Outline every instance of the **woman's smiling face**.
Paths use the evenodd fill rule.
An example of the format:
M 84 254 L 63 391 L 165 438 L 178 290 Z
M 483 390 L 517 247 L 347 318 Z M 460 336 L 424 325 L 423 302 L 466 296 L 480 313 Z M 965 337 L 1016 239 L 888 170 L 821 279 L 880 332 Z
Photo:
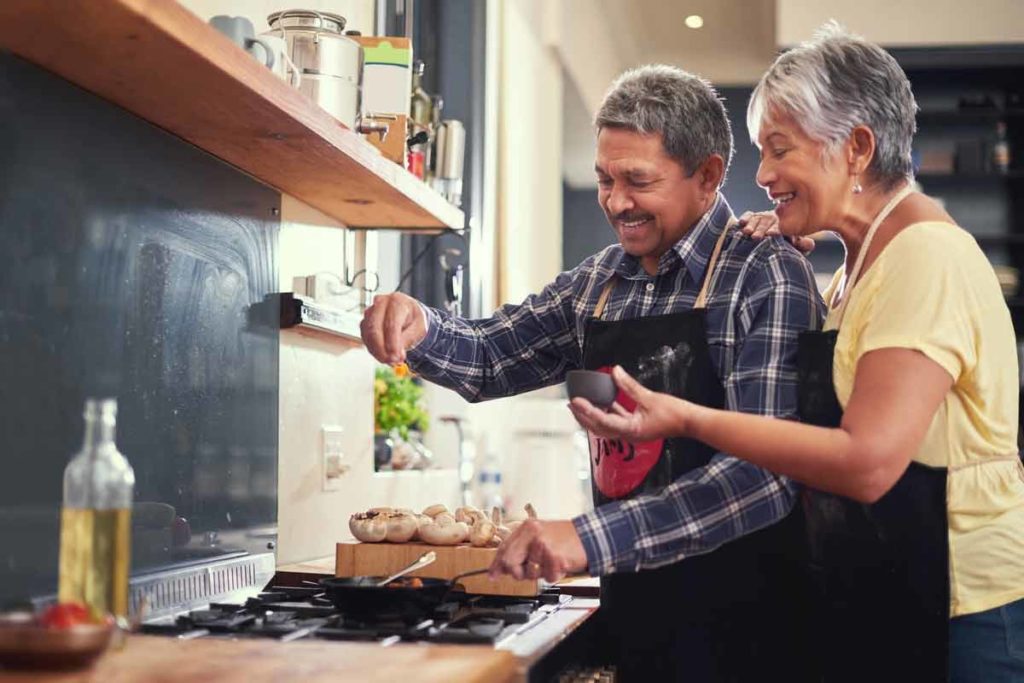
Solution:
M 758 184 L 764 188 L 776 206 L 775 212 L 779 220 L 779 230 L 786 235 L 806 235 L 835 226 L 849 203 L 851 183 L 849 168 L 841 153 L 828 154 L 824 144 L 809 137 L 791 117 L 779 115 L 764 118 L 759 130 L 757 143 L 761 158 L 756 178 Z

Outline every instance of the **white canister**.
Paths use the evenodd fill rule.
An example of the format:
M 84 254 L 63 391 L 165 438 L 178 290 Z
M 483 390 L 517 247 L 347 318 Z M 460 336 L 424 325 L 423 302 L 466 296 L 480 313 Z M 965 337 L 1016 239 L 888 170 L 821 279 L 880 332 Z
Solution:
M 268 15 L 270 30 L 261 36 L 275 36 L 286 41 L 288 57 L 300 75 L 298 89 L 306 94 L 330 114 L 350 128 L 356 128 L 359 119 L 363 60 L 363 51 L 361 45 L 343 34 L 346 20 L 339 15 L 311 10 L 286 10 Z

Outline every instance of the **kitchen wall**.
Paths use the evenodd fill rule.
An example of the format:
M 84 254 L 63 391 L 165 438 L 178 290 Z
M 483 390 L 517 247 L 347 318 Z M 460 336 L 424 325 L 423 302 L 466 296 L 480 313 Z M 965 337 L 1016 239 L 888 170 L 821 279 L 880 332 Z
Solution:
M 286 563 L 331 555 L 336 541 L 349 536 L 347 521 L 352 512 L 374 506 L 385 505 L 421 508 L 439 501 L 454 504 L 457 495 L 456 476 L 450 461 L 441 471 L 373 472 L 373 374 L 376 363 L 360 343 L 293 329 L 280 332 L 280 425 L 278 521 L 279 526 L 278 563 Z M 339 273 L 346 232 L 340 225 L 295 199 L 285 195 L 282 202 L 280 288 L 290 290 L 293 277 L 320 272 Z M 322 431 L 324 425 L 343 429 L 344 465 L 349 468 L 333 491 L 323 490 Z M 337 305 L 351 304 L 351 295 L 339 298 Z
M 551 21 L 551 3 L 534 0 L 507 0 L 500 5 L 501 36 L 500 99 L 498 195 L 499 265 L 499 302 L 517 301 L 546 284 L 559 271 L 561 247 L 561 151 L 562 67 L 544 29 L 545 21 Z
M 419 508 L 441 500 L 453 505 L 457 496 L 456 474 L 450 467 L 434 472 L 374 473 L 372 452 L 373 402 L 372 376 L 376 363 L 359 343 L 287 329 L 280 335 L 280 392 L 278 474 L 278 563 L 289 563 L 333 554 L 335 541 L 349 536 L 347 521 L 352 512 L 381 504 Z M 323 273 L 342 276 L 346 234 L 342 225 L 287 194 L 282 199 L 280 242 L 279 283 L 282 291 L 292 291 L 294 277 Z M 249 17 L 258 32 L 265 30 L 267 14 L 285 7 L 276 0 L 185 0 L 182 4 L 205 20 L 218 14 Z M 337 13 L 347 18 L 349 28 L 373 34 L 374 0 L 329 1 L 313 0 L 302 4 L 303 8 Z M 334 490 L 323 490 L 322 427 L 341 427 L 346 470 Z M 395 287 L 398 253 L 396 235 L 380 238 L 371 235 L 368 265 L 382 272 L 382 291 Z M 348 308 L 355 304 L 356 295 L 347 292 L 329 303 Z
M 0 427 L 5 475 L 0 487 L 0 604 L 56 592 L 62 472 L 83 441 L 83 407 L 86 397 L 117 397 L 117 444 L 134 468 L 136 481 L 132 536 L 132 568 L 136 572 L 247 550 L 266 551 L 266 527 L 274 525 L 277 513 L 278 312 L 259 305 L 277 288 L 277 193 L 198 149 L 35 66 L 0 51 L 0 349 Z
M 563 65 L 558 42 L 566 7 L 538 0 L 506 0 L 497 4 L 489 20 L 497 23 L 494 33 L 500 60 L 497 88 L 497 138 L 498 172 L 496 193 L 499 240 L 497 252 L 498 287 L 495 301 L 484 307 L 484 315 L 505 302 L 518 302 L 551 281 L 562 268 L 562 201 L 561 186 Z M 566 407 L 562 384 L 529 394 L 469 405 L 450 392 L 431 387 L 430 398 L 438 413 L 463 414 L 477 457 L 478 469 L 496 468 L 502 472 L 502 493 L 510 513 L 522 515 L 522 504 L 532 502 L 542 517 L 565 518 L 579 513 L 588 503 L 588 483 L 580 480 L 581 464 L 586 459 L 574 437 L 578 429 Z M 448 427 L 434 430 L 446 435 Z

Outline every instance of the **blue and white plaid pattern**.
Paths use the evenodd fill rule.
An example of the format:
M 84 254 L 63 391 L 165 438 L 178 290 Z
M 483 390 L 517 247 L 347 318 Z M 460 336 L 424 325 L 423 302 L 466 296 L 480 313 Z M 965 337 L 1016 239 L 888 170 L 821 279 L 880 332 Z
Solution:
M 407 354 L 410 367 L 424 378 L 453 389 L 471 401 L 507 396 L 562 382 L 567 370 L 581 367 L 585 325 L 592 316 L 603 286 L 614 273 L 620 277 L 605 307 L 604 320 L 625 320 L 692 309 L 716 241 L 733 214 L 721 195 L 692 230 L 660 258 L 656 275 L 651 276 L 617 244 L 605 248 L 518 305 L 504 305 L 491 318 L 476 320 L 457 319 L 429 308 L 427 336 Z M 724 241 L 709 292 L 707 322 L 711 355 L 725 388 L 728 409 L 783 418 L 795 418 L 797 405 L 796 349 L 798 332 L 820 325 L 824 312 L 809 262 L 780 237 L 754 242 L 737 231 Z M 595 575 L 657 567 L 712 550 L 726 542 L 781 520 L 796 502 L 797 486 L 791 481 L 725 454 L 717 454 L 708 465 L 686 474 L 659 493 L 606 504 L 573 520 L 587 553 L 590 573 Z

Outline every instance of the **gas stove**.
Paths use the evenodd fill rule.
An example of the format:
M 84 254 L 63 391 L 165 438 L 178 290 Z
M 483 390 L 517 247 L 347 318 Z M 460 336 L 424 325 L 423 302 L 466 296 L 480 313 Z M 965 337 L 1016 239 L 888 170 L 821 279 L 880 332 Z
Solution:
M 574 599 L 554 589 L 547 589 L 534 598 L 474 595 L 454 591 L 433 612 L 412 620 L 385 614 L 354 617 L 335 607 L 319 587 L 272 586 L 242 602 L 214 602 L 205 607 L 162 618 L 143 624 L 141 628 L 143 633 L 183 638 L 266 638 L 285 642 L 302 639 L 376 642 L 383 646 L 404 642 L 423 641 L 434 643 L 480 644 L 500 647 L 527 633 Z

